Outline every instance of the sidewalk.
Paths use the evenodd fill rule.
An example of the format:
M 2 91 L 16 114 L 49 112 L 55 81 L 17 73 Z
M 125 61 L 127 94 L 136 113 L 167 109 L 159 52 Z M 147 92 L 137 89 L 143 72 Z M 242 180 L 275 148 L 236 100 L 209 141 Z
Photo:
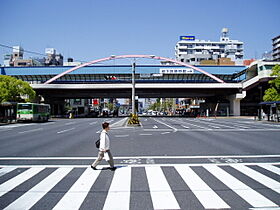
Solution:
M 0 122 L 0 126 L 2 126 L 10 124 L 15 124 L 16 122 L 16 120 L 11 120 L 13 121 L 4 122 Z

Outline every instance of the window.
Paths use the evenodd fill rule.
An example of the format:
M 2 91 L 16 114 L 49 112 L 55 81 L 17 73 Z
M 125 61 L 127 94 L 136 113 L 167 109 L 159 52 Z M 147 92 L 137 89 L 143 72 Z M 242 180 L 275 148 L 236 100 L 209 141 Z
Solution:
M 264 67 L 266 70 L 271 70 L 274 67 L 270 65 L 266 65 Z M 262 66 L 263 67 L 263 66 Z
M 32 108 L 32 104 L 18 104 L 18 109 L 24 109 L 31 110 Z

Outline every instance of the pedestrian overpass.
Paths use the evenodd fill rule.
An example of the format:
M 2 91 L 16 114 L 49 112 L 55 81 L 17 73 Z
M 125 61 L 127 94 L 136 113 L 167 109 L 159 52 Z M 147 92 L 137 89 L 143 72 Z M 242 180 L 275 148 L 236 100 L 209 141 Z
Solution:
M 251 71 L 247 66 L 193 66 L 170 59 L 156 56 L 142 55 L 125 55 L 123 56 L 112 56 L 105 58 L 92 61 L 75 67 L 61 66 L 37 67 L 1 67 L 1 74 L 13 76 L 23 80 L 29 82 L 36 92 L 44 97 L 47 102 L 51 102 L 60 101 L 69 98 L 131 98 L 132 80 L 132 66 L 135 65 L 135 81 L 136 95 L 140 98 L 182 98 L 193 97 L 205 98 L 213 102 L 228 100 L 230 104 L 230 110 L 232 115 L 240 115 L 240 101 L 246 97 L 246 92 L 259 84 L 264 78 L 270 79 L 268 75 L 258 75 L 255 70 Z M 134 64 L 135 60 L 140 58 L 166 61 L 170 65 L 160 65 Z M 131 65 L 114 63 L 109 65 L 99 64 L 102 62 L 120 59 L 130 59 Z

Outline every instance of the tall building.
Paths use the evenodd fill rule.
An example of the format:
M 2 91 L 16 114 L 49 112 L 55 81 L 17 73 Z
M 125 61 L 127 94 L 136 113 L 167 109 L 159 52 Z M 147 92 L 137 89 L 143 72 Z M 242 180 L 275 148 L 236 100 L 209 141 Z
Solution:
M 39 58 L 34 58 L 24 59 L 24 49 L 20 46 L 14 46 L 13 49 L 13 54 L 8 54 L 4 55 L 4 66 L 24 67 L 27 66 L 63 66 L 63 57 L 61 54 L 57 54 L 55 49 L 53 48 L 46 48 L 46 53 L 47 57 Z
M 272 50 L 273 61 L 280 61 L 280 35 L 272 39 L 273 51 Z
M 63 56 L 61 54 L 57 54 L 55 49 L 53 48 L 47 48 L 46 47 L 45 52 L 47 56 L 47 58 L 45 60 L 45 65 L 48 66 L 63 66 Z
M 220 41 L 200 40 L 195 38 L 195 36 L 180 36 L 180 41 L 178 41 L 175 47 L 175 56 L 178 61 L 188 63 L 192 65 L 198 65 L 202 64 L 209 65 L 243 65 L 243 57 L 244 55 L 243 42 L 236 40 L 231 40 L 228 35 L 229 31 L 227 28 L 222 28 L 221 34 Z

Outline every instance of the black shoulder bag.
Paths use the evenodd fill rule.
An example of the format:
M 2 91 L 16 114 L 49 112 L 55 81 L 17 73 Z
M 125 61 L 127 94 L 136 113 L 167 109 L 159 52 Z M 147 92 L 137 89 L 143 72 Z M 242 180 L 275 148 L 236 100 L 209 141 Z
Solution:
M 99 150 L 100 144 L 100 139 L 99 139 L 95 142 L 96 148 L 98 148 Z

